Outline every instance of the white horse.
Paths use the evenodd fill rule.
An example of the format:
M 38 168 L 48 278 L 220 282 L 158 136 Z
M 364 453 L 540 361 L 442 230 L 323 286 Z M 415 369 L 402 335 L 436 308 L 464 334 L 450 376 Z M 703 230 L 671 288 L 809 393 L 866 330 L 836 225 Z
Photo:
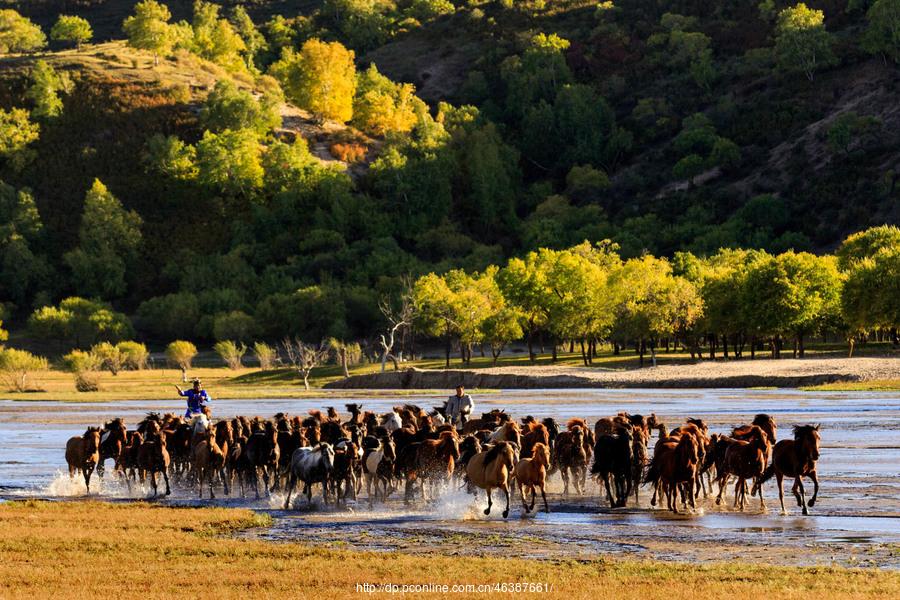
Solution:
M 381 426 L 383 426 L 389 434 L 397 430 L 402 428 L 402 421 L 399 415 L 395 412 L 391 412 L 381 416 Z
M 323 500 L 327 505 L 328 497 L 328 482 L 334 467 L 334 450 L 330 444 L 323 442 L 315 447 L 302 447 L 295 450 L 291 458 L 289 483 L 283 509 L 289 509 L 291 494 L 298 479 L 304 483 L 303 493 L 307 496 L 308 503 L 311 503 L 312 495 L 312 484 L 321 482 L 323 489 Z
M 395 446 L 391 438 L 387 437 L 380 444 L 378 449 L 372 451 L 366 458 L 363 464 L 363 471 L 367 486 L 367 494 L 371 505 L 379 495 L 379 486 L 381 486 L 381 501 L 384 502 L 393 490 L 392 480 L 393 476 L 393 467 L 396 456 Z M 374 496 L 371 488 L 374 482 Z

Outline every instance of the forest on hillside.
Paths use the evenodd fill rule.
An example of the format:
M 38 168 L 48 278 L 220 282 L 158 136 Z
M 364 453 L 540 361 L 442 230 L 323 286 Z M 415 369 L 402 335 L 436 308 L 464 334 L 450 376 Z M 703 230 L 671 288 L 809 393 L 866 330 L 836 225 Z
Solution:
M 639 341 L 671 336 L 704 341 L 705 285 L 725 271 L 783 283 L 794 273 L 813 281 L 809 297 L 785 291 L 785 303 L 801 297 L 821 308 L 817 314 L 768 314 L 731 332 L 736 315 L 712 334 L 800 335 L 823 330 L 853 332 L 897 326 L 889 294 L 864 302 L 843 292 L 851 279 L 856 293 L 893 278 L 897 242 L 893 228 L 871 230 L 846 261 L 823 256 L 856 231 L 899 220 L 896 172 L 900 149 L 897 104 L 900 1 L 718 3 L 621 1 L 329 0 L 322 2 L 174 2 L 99 0 L 0 3 L 0 298 L 6 327 L 86 346 L 103 339 L 190 340 L 373 339 L 386 328 L 386 305 L 411 299 L 429 320 L 418 331 L 442 338 L 441 317 L 429 313 L 446 282 L 497 274 L 525 261 L 587 260 L 580 275 L 602 266 L 602 285 L 633 268 L 635 281 L 655 272 L 676 295 L 617 297 L 658 307 L 676 296 L 693 318 L 613 331 L 622 319 L 607 302 L 603 320 L 553 331 L 545 314 L 535 323 L 518 311 L 503 323 L 484 321 L 500 309 L 484 312 L 474 335 L 485 341 L 484 323 L 527 337 L 540 327 L 560 339 Z M 96 323 L 87 339 L 54 329 L 53 318 L 84 309 Z M 317 133 L 296 128 L 295 108 Z M 761 297 L 752 287 L 740 302 L 749 307 Z M 572 312 L 597 296 L 585 295 L 567 305 Z M 568 291 L 585 289 L 578 279 Z

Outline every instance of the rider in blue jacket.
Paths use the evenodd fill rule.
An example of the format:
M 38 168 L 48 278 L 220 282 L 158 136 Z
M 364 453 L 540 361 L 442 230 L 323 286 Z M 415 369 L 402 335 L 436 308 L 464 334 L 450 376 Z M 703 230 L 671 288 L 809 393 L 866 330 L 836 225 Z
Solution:
M 198 379 L 194 379 L 192 388 L 187 390 L 182 390 L 179 386 L 175 385 L 180 396 L 187 398 L 187 409 L 185 413 L 185 419 L 191 419 L 201 414 L 203 407 L 207 406 L 212 400 L 211 396 L 201 387 L 201 381 Z

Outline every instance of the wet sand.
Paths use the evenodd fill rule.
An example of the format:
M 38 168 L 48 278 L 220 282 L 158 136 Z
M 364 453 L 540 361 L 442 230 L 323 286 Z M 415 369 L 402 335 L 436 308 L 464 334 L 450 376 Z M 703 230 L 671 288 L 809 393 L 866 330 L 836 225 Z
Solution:
M 461 383 L 470 388 L 495 389 L 602 388 L 739 388 L 770 387 L 791 388 L 841 382 L 859 382 L 900 378 L 900 357 L 837 358 L 771 359 L 701 361 L 683 364 L 652 367 L 647 359 L 647 367 L 623 370 L 605 369 L 601 367 L 553 366 L 544 365 L 469 369 L 428 370 L 410 369 L 354 376 L 327 384 L 326 388 L 339 389 L 451 389 Z
M 559 476 L 551 479 L 550 512 L 524 516 L 518 496 L 512 500 L 510 519 L 501 519 L 495 494 L 495 515 L 483 516 L 484 492 L 476 498 L 459 489 L 447 490 L 436 502 L 406 507 L 396 493 L 385 506 L 370 508 L 365 496 L 343 508 L 306 506 L 305 498 L 296 502 L 294 511 L 281 511 L 282 496 L 259 500 L 232 498 L 215 500 L 217 504 L 252 507 L 272 513 L 274 526 L 241 534 L 265 538 L 362 549 L 469 555 L 494 554 L 576 559 L 604 555 L 695 561 L 736 559 L 794 565 L 845 565 L 900 569 L 900 399 L 894 394 L 853 392 L 803 392 L 786 390 L 556 390 L 552 391 L 512 391 L 476 396 L 477 410 L 503 407 L 516 416 L 586 417 L 589 421 L 624 409 L 636 414 L 654 412 L 671 427 L 690 416 L 706 419 L 712 431 L 725 431 L 763 411 L 774 415 L 779 424 L 779 437 L 789 436 L 790 424 L 820 423 L 822 427 L 822 455 L 819 465 L 822 490 L 810 517 L 803 517 L 790 496 L 786 498 L 788 516 L 781 516 L 773 482 L 765 487 L 768 512 L 762 513 L 755 498 L 744 513 L 735 512 L 729 504 L 719 507 L 707 498 L 696 513 L 677 516 L 649 505 L 649 492 L 641 490 L 641 505 L 613 510 L 603 506 L 597 486 L 590 482 L 585 497 L 562 498 Z M 148 410 L 178 410 L 180 401 L 80 404 L 0 402 L 0 495 L 6 498 L 36 497 L 78 498 L 84 486 L 64 476 L 63 447 L 67 438 L 81 433 L 86 426 L 121 414 L 132 425 Z M 297 414 L 330 405 L 342 408 L 342 398 L 334 393 L 315 400 L 222 401 L 215 405 L 215 416 L 242 414 L 269 416 L 279 411 Z M 122 501 L 145 494 L 141 490 L 129 497 L 123 485 L 108 479 L 96 485 L 101 497 Z M 202 504 L 190 490 L 176 489 L 173 496 L 160 502 L 175 504 Z M 375 394 L 362 401 L 366 409 L 381 411 L 398 402 Z M 401 399 L 426 406 L 439 402 L 443 395 L 425 394 Z

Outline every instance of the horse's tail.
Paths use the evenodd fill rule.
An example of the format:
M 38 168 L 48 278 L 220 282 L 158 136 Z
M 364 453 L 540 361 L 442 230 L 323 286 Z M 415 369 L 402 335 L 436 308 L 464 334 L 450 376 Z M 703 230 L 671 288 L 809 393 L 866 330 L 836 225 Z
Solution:
M 658 465 L 655 460 L 651 460 L 651 461 L 643 481 L 645 483 L 656 484 L 660 477 L 660 473 Z
M 758 483 L 764 483 L 769 480 L 774 476 L 775 472 L 775 468 L 774 463 L 767 467 L 760 478 Z

